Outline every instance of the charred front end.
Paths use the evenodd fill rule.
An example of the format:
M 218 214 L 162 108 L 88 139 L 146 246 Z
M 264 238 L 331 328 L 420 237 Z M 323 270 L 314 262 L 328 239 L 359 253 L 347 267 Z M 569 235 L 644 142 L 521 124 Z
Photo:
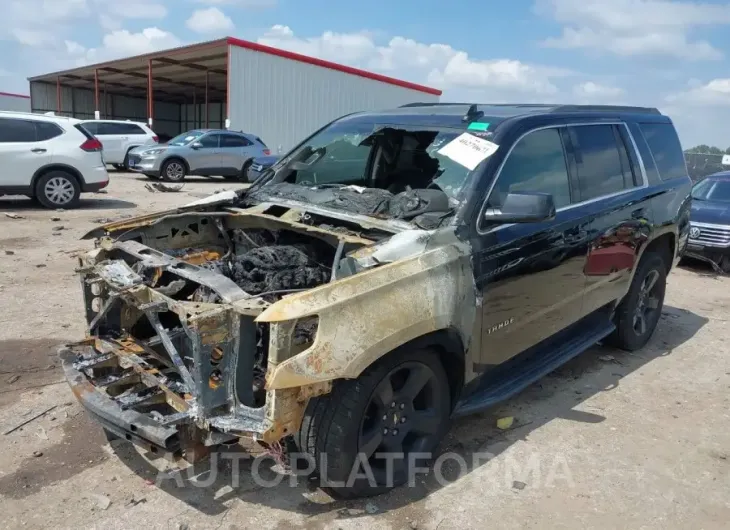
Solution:
M 115 227 L 98 240 L 96 249 L 80 257 L 79 269 L 89 333 L 84 341 L 63 347 L 61 354 L 67 377 L 78 399 L 108 431 L 155 452 L 180 455 L 192 460 L 203 448 L 247 436 L 266 443 L 275 442 L 296 430 L 308 398 L 329 391 L 328 384 L 267 391 L 265 378 L 270 367 L 307 349 L 317 335 L 318 317 L 276 324 L 255 321 L 262 312 L 287 295 L 314 288 L 335 279 L 336 264 L 343 254 L 373 242 L 345 226 L 319 225 L 312 216 L 284 209 L 263 207 L 250 210 L 193 212 L 163 216 Z

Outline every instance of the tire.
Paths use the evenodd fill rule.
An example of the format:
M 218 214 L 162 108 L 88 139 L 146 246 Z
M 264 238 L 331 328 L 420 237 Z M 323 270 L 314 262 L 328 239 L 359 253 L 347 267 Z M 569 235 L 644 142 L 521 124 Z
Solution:
M 665 295 L 667 270 L 665 262 L 661 254 L 650 251 L 643 256 L 637 269 L 628 292 L 617 308 L 615 316 L 616 330 L 606 340 L 607 344 L 629 351 L 635 351 L 646 345 L 655 330 L 661 314 Z
M 78 182 L 74 176 L 64 171 L 50 171 L 39 178 L 35 187 L 35 196 L 39 203 L 47 208 L 53 209 L 60 208 L 73 208 L 77 206 L 79 201 L 81 190 Z
M 121 164 L 120 171 L 128 171 L 130 170 L 129 165 L 129 155 L 132 149 L 136 148 L 135 147 L 131 147 L 133 148 L 128 149 L 123 160 L 123 163 Z
M 186 168 L 185 164 L 181 159 L 173 158 L 165 161 L 161 168 L 160 174 L 162 179 L 169 182 L 179 182 L 183 181 L 186 175 Z
M 310 400 L 295 440 L 298 449 L 313 459 L 320 478 L 321 488 L 333 497 L 344 499 L 378 495 L 406 482 L 409 477 L 408 463 L 422 466 L 428 459 L 412 459 L 407 456 L 411 453 L 433 453 L 448 430 L 451 407 L 450 389 L 447 376 L 437 354 L 429 349 L 413 350 L 399 349 L 372 365 L 356 379 L 336 381 L 330 394 Z M 394 471 L 389 484 L 385 466 L 388 459 L 375 457 L 384 453 L 401 453 L 406 456 L 389 461 Z M 358 454 L 373 455 L 367 459 L 374 481 L 369 481 L 359 458 Z M 409 396 L 406 389 L 419 387 L 418 381 L 425 381 L 421 390 Z M 348 482 L 351 473 L 359 473 L 361 478 Z M 414 421 L 418 414 L 422 421 Z
M 123 171 L 125 169 L 126 165 L 126 157 L 125 159 L 125 163 L 124 165 L 120 164 L 112 164 L 112 166 L 115 170 L 119 171 Z

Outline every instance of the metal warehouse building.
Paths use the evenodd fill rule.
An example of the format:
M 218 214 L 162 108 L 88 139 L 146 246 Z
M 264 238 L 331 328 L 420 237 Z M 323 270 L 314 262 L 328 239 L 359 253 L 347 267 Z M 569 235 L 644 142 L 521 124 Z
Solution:
M 6 111 L 29 112 L 31 111 L 30 97 L 26 95 L 17 94 L 5 92 L 0 92 L 0 111 Z
M 240 130 L 260 135 L 273 151 L 286 150 L 329 121 L 349 112 L 387 108 L 414 102 L 436 102 L 442 94 L 439 90 L 255 43 L 229 37 L 223 39 L 29 78 L 32 112 L 50 112 L 85 119 L 116 119 L 148 122 L 161 138 L 170 137 L 190 129 L 204 127 Z

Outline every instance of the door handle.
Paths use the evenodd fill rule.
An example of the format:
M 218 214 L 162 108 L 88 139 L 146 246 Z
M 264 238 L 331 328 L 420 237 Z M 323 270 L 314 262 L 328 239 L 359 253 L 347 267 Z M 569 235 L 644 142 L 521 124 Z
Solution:
M 31 152 L 36 153 L 43 153 L 47 152 L 47 149 L 41 148 L 35 148 L 31 149 Z

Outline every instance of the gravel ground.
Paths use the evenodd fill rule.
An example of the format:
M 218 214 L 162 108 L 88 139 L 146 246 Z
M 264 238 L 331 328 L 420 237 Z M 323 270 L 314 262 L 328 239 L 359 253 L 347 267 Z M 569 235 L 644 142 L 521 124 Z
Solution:
M 56 344 L 83 337 L 84 325 L 72 251 L 92 246 L 78 238 L 104 220 L 152 212 L 182 204 L 218 189 L 236 187 L 222 180 L 192 180 L 178 193 L 149 193 L 138 175 L 112 172 L 108 193 L 83 196 L 81 208 L 71 211 L 44 211 L 25 198 L 0 198 L 0 513 L 1 528 L 192 528 L 516 528 L 727 528 L 730 517 L 730 304 L 730 278 L 718 277 L 705 268 L 680 268 L 670 275 L 665 310 L 651 345 L 634 355 L 597 346 L 496 409 L 455 422 L 443 449 L 456 455 L 440 468 L 449 483 L 441 485 L 433 474 L 395 492 L 366 501 L 337 502 L 308 485 L 265 487 L 255 484 L 244 470 L 238 477 L 222 464 L 220 473 L 199 475 L 199 481 L 156 481 L 155 468 L 125 443 L 109 445 L 98 427 L 86 418 L 66 385 L 55 357 Z M 10 434 L 1 434 L 53 405 L 54 409 Z M 505 432 L 496 428 L 496 419 L 513 415 L 515 424 Z

